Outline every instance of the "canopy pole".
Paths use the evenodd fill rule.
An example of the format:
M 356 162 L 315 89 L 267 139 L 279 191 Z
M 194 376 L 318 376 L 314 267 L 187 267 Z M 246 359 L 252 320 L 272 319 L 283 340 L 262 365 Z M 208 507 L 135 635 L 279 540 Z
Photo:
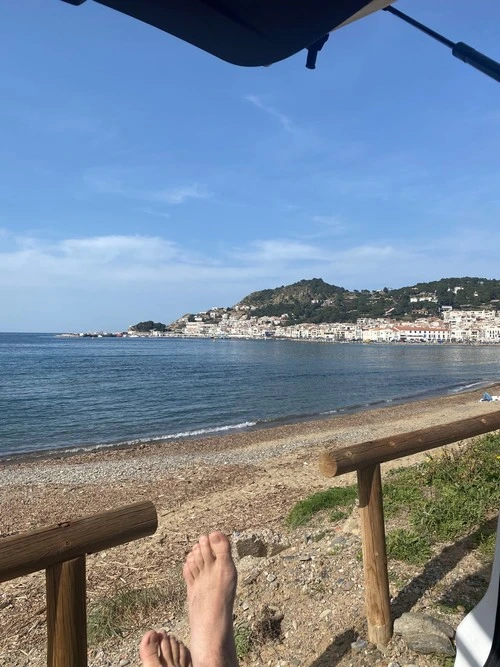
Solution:
M 468 64 L 496 81 L 500 81 L 500 63 L 478 51 L 463 42 L 453 42 L 434 30 L 432 30 L 423 24 L 391 6 L 384 7 L 383 11 L 392 14 L 402 20 L 449 48 L 454 56 L 463 62 Z
M 406 22 L 437 41 L 451 49 L 453 56 L 472 66 L 479 71 L 500 83 L 500 63 L 486 56 L 463 42 L 459 42 L 455 43 L 407 15 L 389 5 L 383 9 Z

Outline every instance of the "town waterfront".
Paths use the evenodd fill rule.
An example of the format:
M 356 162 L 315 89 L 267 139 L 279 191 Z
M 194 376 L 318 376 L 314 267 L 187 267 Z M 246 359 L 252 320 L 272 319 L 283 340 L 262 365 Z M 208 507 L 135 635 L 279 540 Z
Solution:
M 450 393 L 496 381 L 499 375 L 498 348 L 477 346 L 435 346 L 297 343 L 282 341 L 143 339 L 60 339 L 51 334 L 5 334 L 0 335 L 0 455 L 151 441 L 187 436 L 203 436 L 305 420 L 420 397 Z

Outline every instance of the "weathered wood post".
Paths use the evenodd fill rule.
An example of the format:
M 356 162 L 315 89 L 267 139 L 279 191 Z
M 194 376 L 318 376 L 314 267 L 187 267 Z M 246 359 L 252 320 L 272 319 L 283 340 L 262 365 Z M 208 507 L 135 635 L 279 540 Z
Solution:
M 439 447 L 500 429 L 500 410 L 458 421 L 360 443 L 339 449 L 334 448 L 321 454 L 319 463 L 320 471 L 327 477 L 336 477 L 352 472 L 357 472 L 364 569 L 364 579 L 369 641 L 378 644 L 387 644 L 392 636 L 384 520 L 380 465 L 382 463 Z
M 86 575 L 85 571 L 86 559 L 84 555 L 74 559 L 50 566 L 46 571 L 47 621 L 47 667 L 87 667 L 87 630 L 86 607 Z
M 384 520 L 380 464 L 361 468 L 357 471 L 360 518 L 362 541 L 366 611 L 369 641 L 377 645 L 387 645 L 392 637 L 392 622 L 391 617 Z
M 152 502 L 143 502 L 23 534 L 0 539 L 0 583 L 41 570 L 46 570 L 47 626 L 47 667 L 87 667 L 86 588 L 85 568 L 87 555 L 130 542 L 155 533 L 158 523 L 156 510 Z

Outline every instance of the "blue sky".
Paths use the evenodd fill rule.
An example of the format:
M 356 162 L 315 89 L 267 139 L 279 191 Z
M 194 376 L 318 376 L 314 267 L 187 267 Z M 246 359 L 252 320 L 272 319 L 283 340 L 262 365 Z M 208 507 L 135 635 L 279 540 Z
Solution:
M 0 331 L 120 330 L 142 319 L 169 321 L 183 314 L 218 305 L 232 305 L 251 291 L 315 277 L 350 288 L 395 287 L 457 274 L 499 278 L 500 214 L 500 85 L 457 60 L 443 47 L 383 11 L 334 33 L 321 53 L 316 71 L 305 70 L 303 53 L 268 68 L 242 69 L 225 63 L 162 32 L 90 1 L 77 8 L 56 0 L 24 0 L 0 6 Z M 396 6 L 456 41 L 464 41 L 500 61 L 500 6 L 496 0 L 400 0 Z

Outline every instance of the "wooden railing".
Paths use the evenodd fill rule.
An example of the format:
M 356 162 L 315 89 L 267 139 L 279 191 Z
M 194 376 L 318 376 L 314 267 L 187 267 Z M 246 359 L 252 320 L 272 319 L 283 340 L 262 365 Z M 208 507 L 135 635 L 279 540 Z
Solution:
M 500 429 L 500 411 L 491 414 L 467 419 L 372 441 L 365 442 L 337 450 L 325 451 L 320 458 L 320 470 L 326 477 L 336 477 L 353 471 L 357 472 L 358 493 L 363 554 L 365 598 L 368 627 L 368 638 L 372 643 L 386 645 L 392 637 L 392 621 L 391 617 L 381 477 L 380 463 L 397 459 Z
M 46 570 L 47 626 L 47 667 L 87 667 L 86 568 L 86 555 L 123 544 L 153 534 L 157 528 L 157 512 L 152 502 L 144 502 L 73 521 L 64 522 L 55 526 L 1 539 L 0 544 L 0 583 L 41 570 Z

